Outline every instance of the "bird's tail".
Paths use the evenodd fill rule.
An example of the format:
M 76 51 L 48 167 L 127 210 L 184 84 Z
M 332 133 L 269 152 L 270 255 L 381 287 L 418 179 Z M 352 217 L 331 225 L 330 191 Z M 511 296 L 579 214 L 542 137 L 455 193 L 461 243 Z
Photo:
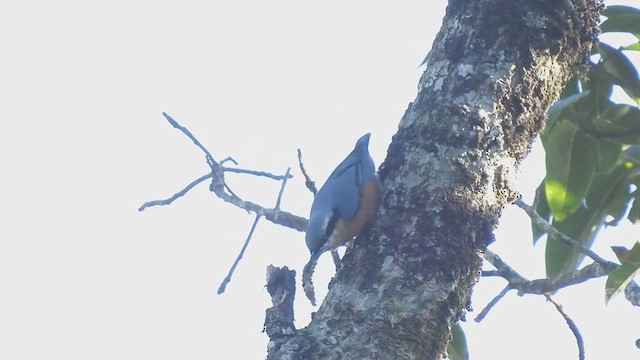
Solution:
M 315 269 L 317 263 L 318 257 L 312 255 L 310 260 L 305 266 L 303 270 L 302 279 L 302 283 L 305 294 L 310 301 L 313 306 L 316 306 L 315 292 L 312 280 L 313 273 Z

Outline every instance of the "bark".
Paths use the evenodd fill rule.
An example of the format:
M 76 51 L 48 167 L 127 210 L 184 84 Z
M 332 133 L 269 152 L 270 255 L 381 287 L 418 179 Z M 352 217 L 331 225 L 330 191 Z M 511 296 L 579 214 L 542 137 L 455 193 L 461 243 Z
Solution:
M 437 359 L 443 357 L 450 334 L 450 327 L 463 317 L 468 307 L 472 287 L 480 277 L 482 253 L 493 239 L 493 233 L 502 209 L 517 197 L 513 179 L 519 165 L 528 152 L 534 138 L 543 128 L 547 110 L 558 97 L 566 81 L 586 65 L 586 59 L 596 35 L 600 4 L 591 0 L 451 0 L 442 27 L 426 60 L 426 70 L 419 83 L 419 93 L 404 115 L 379 173 L 386 191 L 376 224 L 358 237 L 343 259 L 343 266 L 331 283 L 329 293 L 308 327 L 274 345 L 269 352 L 268 359 Z

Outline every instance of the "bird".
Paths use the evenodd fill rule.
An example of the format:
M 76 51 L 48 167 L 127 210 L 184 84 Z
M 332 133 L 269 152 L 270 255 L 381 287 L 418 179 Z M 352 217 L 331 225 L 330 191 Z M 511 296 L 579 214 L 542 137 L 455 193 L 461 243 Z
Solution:
M 353 150 L 336 168 L 328 178 L 317 194 L 312 204 L 305 238 L 311 257 L 304 269 L 302 279 L 304 291 L 311 302 L 315 306 L 315 296 L 312 281 L 312 276 L 315 265 L 320 257 L 324 252 L 331 251 L 347 243 L 361 232 L 363 228 L 374 220 L 382 197 L 383 187 L 376 173 L 376 168 L 368 150 L 370 132 L 358 139 Z

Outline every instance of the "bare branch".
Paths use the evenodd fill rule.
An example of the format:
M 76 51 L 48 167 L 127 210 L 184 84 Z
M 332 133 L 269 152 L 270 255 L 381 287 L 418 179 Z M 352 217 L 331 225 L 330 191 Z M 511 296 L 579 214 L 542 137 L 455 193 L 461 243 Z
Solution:
M 499 275 L 505 278 L 513 288 L 517 289 L 519 293 L 540 294 L 550 293 L 565 287 L 581 283 L 590 279 L 608 275 L 612 271 L 617 269 L 620 265 L 603 259 L 593 252 L 583 246 L 578 242 L 559 231 L 544 219 L 530 206 L 524 203 L 521 198 L 513 202 L 527 213 L 536 224 L 540 228 L 553 238 L 585 254 L 594 260 L 595 262 L 581 269 L 565 274 L 553 279 L 541 279 L 529 281 L 515 272 L 507 265 L 495 254 L 489 251 L 485 254 L 485 258 L 497 268 Z M 625 289 L 625 297 L 635 306 L 640 306 L 640 288 L 637 283 L 631 281 Z
M 315 185 L 315 182 L 310 179 L 312 178 L 309 177 L 303 164 L 302 157 L 302 153 L 300 149 L 297 150 L 299 165 L 302 173 L 305 178 L 305 184 L 308 189 L 313 193 L 314 197 L 317 195 L 317 189 Z
M 585 360 L 585 353 L 583 340 L 578 328 L 574 321 L 565 313 L 561 305 L 554 300 L 548 292 L 545 296 L 549 302 L 551 302 L 556 308 L 558 312 L 562 315 L 566 322 L 576 339 L 578 347 L 579 353 L 579 360 Z
M 590 264 L 579 270 L 569 273 L 563 275 L 553 279 L 543 279 L 529 280 L 519 274 L 508 265 L 496 254 L 488 250 L 485 253 L 485 259 L 495 266 L 499 275 L 509 282 L 509 287 L 518 290 L 518 295 L 529 294 L 542 294 L 554 292 L 565 287 L 578 284 L 590 279 L 608 275 L 611 270 L 597 263 Z
M 240 252 L 234 262 L 229 271 L 227 275 L 221 284 L 216 294 L 222 294 L 225 290 L 226 286 L 230 281 L 235 269 L 239 263 L 243 256 L 246 250 L 255 230 L 258 223 L 261 217 L 261 216 L 257 214 L 253 224 Z
M 238 197 L 232 190 L 225 181 L 224 185 L 224 189 L 226 189 L 229 193 L 231 195 L 235 197 Z
M 197 179 L 192 182 L 183 189 L 175 194 L 169 198 L 164 200 L 158 200 L 150 201 L 145 203 L 139 207 L 138 211 L 142 211 L 147 207 L 168 205 L 177 199 L 183 196 L 194 187 L 205 180 L 212 177 L 212 173 L 204 175 Z
M 164 112 L 163 115 L 172 126 L 182 132 L 193 141 L 193 143 L 205 153 L 205 157 L 208 165 L 211 169 L 211 173 L 201 177 L 190 184 L 185 188 L 170 198 L 165 200 L 157 200 L 148 202 L 142 205 L 138 210 L 141 211 L 148 207 L 169 204 L 178 198 L 185 195 L 194 186 L 208 178 L 211 178 L 210 190 L 223 200 L 247 211 L 252 212 L 276 224 L 280 225 L 303 232 L 306 230 L 308 220 L 304 218 L 279 209 L 279 207 L 272 209 L 268 209 L 254 203 L 244 200 L 239 197 L 229 188 L 224 179 L 224 172 L 227 171 L 250 174 L 260 176 L 265 176 L 273 179 L 285 181 L 292 176 L 289 174 L 280 176 L 263 172 L 240 169 L 228 168 L 224 167 L 214 159 L 211 154 L 188 129 L 182 126 L 170 116 Z M 229 161 L 237 165 L 237 163 L 233 158 L 229 157 L 222 161 L 225 162 Z
M 232 157 L 228 157 L 218 164 L 211 154 L 187 128 L 182 126 L 167 113 L 162 114 L 173 127 L 183 132 L 198 147 L 205 153 L 207 163 L 211 169 L 211 173 L 201 177 L 167 200 L 158 200 L 145 203 L 138 209 L 141 211 L 150 206 L 163 205 L 169 204 L 179 197 L 183 196 L 196 185 L 208 178 L 212 179 L 210 190 L 225 201 L 256 214 L 254 222 L 240 252 L 234 262 L 225 278 L 217 291 L 218 295 L 223 293 L 246 250 L 261 217 L 265 218 L 275 223 L 301 231 L 306 229 L 307 220 L 289 213 L 280 210 L 281 201 L 288 179 L 292 177 L 288 168 L 286 174 L 281 176 L 260 171 L 223 167 L 222 163 L 231 162 L 235 165 L 239 165 Z M 234 193 L 224 181 L 224 175 L 226 171 L 267 177 L 273 179 L 282 181 L 275 207 L 271 209 L 266 209 L 256 204 L 243 200 Z
M 498 255 L 487 249 L 484 254 L 484 258 L 495 267 L 500 275 L 511 283 L 512 281 L 519 282 L 528 282 L 528 280 L 520 275 L 502 260 Z
M 163 115 L 173 127 L 181 131 L 191 139 L 194 143 L 197 146 L 206 154 L 207 158 L 213 160 L 211 161 L 215 161 L 210 153 L 193 135 L 188 129 L 182 126 L 171 117 L 167 113 L 163 112 Z
M 287 182 L 289 178 L 291 178 L 290 172 L 291 168 L 289 167 L 286 172 L 283 178 L 280 191 L 279 192 L 274 209 L 279 210 L 280 208 L 281 201 Z
M 229 172 L 246 174 L 258 176 L 267 177 L 276 180 L 282 180 L 292 178 L 293 176 L 289 174 L 285 175 L 275 175 L 267 172 L 244 169 L 224 167 L 223 165 L 222 170 L 225 172 Z
M 308 219 L 292 214 L 288 212 L 276 209 L 267 209 L 261 206 L 251 202 L 245 201 L 238 197 L 227 193 L 223 189 L 215 188 L 212 183 L 213 190 L 221 199 L 245 210 L 263 216 L 268 220 L 274 223 L 302 232 L 306 230 Z
M 502 277 L 502 276 L 499 271 L 495 270 L 483 270 L 482 273 L 482 277 Z
M 517 289 L 519 295 L 528 294 L 543 294 L 555 306 L 557 310 L 564 318 L 575 337 L 578 345 L 579 353 L 579 359 L 584 360 L 584 344 L 580 333 L 576 325 L 573 321 L 563 310 L 561 305 L 554 301 L 549 293 L 566 286 L 578 283 L 594 277 L 606 275 L 608 272 L 600 263 L 594 263 L 582 269 L 555 279 L 543 279 L 530 281 L 520 275 L 509 266 L 497 255 L 489 250 L 487 250 L 484 257 L 493 265 L 497 268 L 497 272 L 508 281 L 508 285 L 487 305 L 475 319 L 476 322 L 480 322 L 485 318 L 489 311 L 494 306 L 512 289 Z
M 482 311 L 478 314 L 474 320 L 476 322 L 480 322 L 487 316 L 489 312 L 509 291 L 513 289 L 510 285 L 508 285 L 493 299 L 488 303 Z
M 240 252 L 230 270 L 227 276 L 223 281 L 218 290 L 218 294 L 222 294 L 225 290 L 226 286 L 230 281 L 234 271 L 237 266 L 239 262 L 242 258 L 245 251 L 256 228 L 257 224 L 261 217 L 262 216 L 257 214 L 248 236 Z M 287 182 L 290 177 L 290 168 L 288 168 L 283 178 L 281 186 L 276 202 L 275 209 L 279 209 L 281 201 Z
M 237 166 L 238 164 L 238 162 L 230 156 L 228 156 L 228 157 L 221 161 L 220 164 L 220 165 L 224 165 L 224 163 L 228 162 L 232 162 L 233 164 Z
M 521 198 L 519 198 L 513 203 L 525 211 L 539 228 L 546 232 L 551 237 L 585 254 L 604 267 L 611 270 L 617 267 L 617 265 L 604 259 L 585 247 L 577 241 L 562 233 L 550 224 L 543 218 L 530 206 L 523 202 Z

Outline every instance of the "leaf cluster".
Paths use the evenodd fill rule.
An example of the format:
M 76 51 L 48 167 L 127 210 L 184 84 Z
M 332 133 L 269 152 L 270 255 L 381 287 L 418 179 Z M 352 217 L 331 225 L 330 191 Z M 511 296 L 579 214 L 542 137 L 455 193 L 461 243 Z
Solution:
M 546 177 L 536 191 L 535 207 L 538 213 L 551 222 L 561 232 L 578 241 L 587 248 L 592 247 L 602 226 L 617 226 L 624 218 L 635 224 L 640 218 L 640 108 L 640 79 L 637 66 L 627 56 L 632 52 L 640 51 L 640 9 L 626 6 L 610 6 L 603 14 L 607 19 L 600 25 L 603 32 L 622 32 L 634 35 L 637 42 L 617 48 L 601 41 L 594 46 L 591 58 L 592 64 L 585 78 L 575 78 L 567 84 L 560 99 L 550 109 L 545 133 L 541 136 L 546 155 Z M 546 246 L 546 271 L 549 279 L 574 271 L 584 258 L 585 254 L 549 237 Z M 634 277 L 640 267 L 640 246 L 635 246 L 626 259 L 620 259 L 622 267 L 611 274 L 606 288 L 607 300 Z M 611 97 L 617 87 L 632 100 L 627 103 L 616 102 Z M 544 234 L 534 223 L 533 236 L 534 243 Z

